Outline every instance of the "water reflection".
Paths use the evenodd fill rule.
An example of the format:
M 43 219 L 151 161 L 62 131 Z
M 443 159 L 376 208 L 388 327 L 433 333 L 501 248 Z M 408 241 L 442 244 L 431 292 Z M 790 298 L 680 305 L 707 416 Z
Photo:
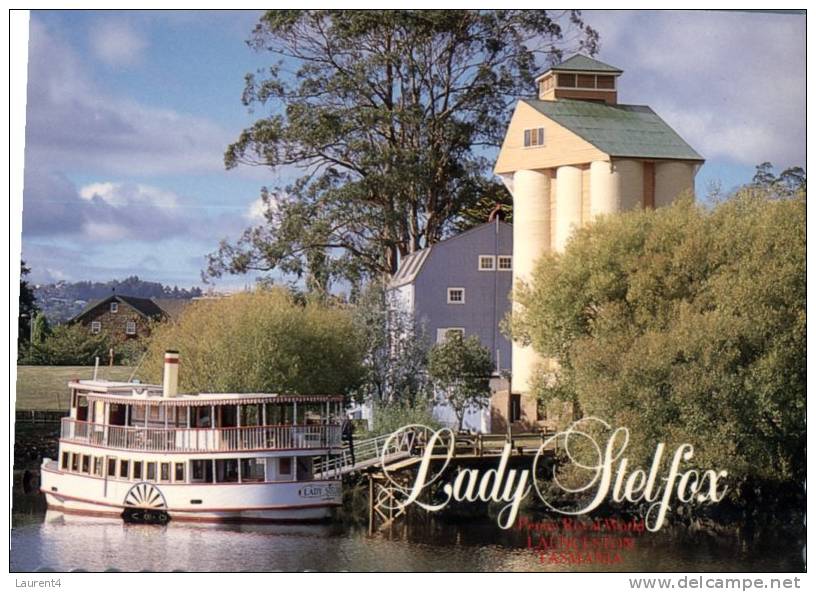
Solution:
M 318 525 L 216 525 L 172 522 L 166 526 L 128 525 L 117 519 L 85 517 L 41 510 L 37 503 L 16 505 L 11 540 L 11 571 L 29 571 L 46 568 L 62 571 L 80 570 L 165 571 L 501 571 L 801 571 L 803 567 L 801 552 L 805 534 L 772 537 L 745 546 L 735 537 L 667 530 L 657 534 L 645 533 L 617 564 L 560 565 L 540 560 L 540 554 L 529 547 L 526 531 L 501 531 L 490 518 L 461 523 L 424 519 L 401 524 L 370 537 L 362 527 L 338 523 Z

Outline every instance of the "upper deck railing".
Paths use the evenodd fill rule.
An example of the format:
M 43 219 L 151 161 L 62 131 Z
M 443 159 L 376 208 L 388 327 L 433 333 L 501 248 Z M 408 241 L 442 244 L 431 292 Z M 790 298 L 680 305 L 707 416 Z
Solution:
M 63 418 L 61 424 L 61 439 L 67 442 L 87 444 L 115 449 L 151 452 L 219 452 L 300 449 L 323 449 L 341 446 L 341 429 L 339 425 L 288 425 L 212 428 L 160 428 L 108 425 Z

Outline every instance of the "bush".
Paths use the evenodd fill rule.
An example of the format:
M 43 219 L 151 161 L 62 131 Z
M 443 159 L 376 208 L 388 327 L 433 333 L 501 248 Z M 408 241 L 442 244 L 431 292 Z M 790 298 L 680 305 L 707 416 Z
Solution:
M 640 211 L 603 219 L 577 232 L 562 254 L 544 256 L 537 264 L 531 283 L 517 297 L 523 309 L 514 321 L 514 338 L 528 339 L 539 353 L 559 360 L 554 380 L 542 371 L 536 389 L 542 400 L 573 400 L 583 413 L 631 429 L 630 461 L 646 467 L 658 442 L 666 442 L 669 449 L 687 441 L 695 446 L 695 462 L 700 466 L 724 469 L 739 479 L 797 482 L 805 478 L 806 308 L 805 257 L 805 194 L 785 200 L 765 191 L 747 189 L 708 210 L 688 199 L 655 211 Z
M 72 325 L 57 325 L 41 343 L 35 343 L 30 346 L 26 355 L 21 361 L 25 364 L 36 365 L 93 365 L 98 355 L 103 363 L 107 360 L 111 342 L 106 334 L 93 335 L 88 332 L 87 328 L 77 324 Z
M 371 432 L 365 436 L 358 433 L 355 437 L 371 437 L 393 433 L 401 427 L 411 424 L 421 424 L 438 430 L 442 425 L 433 416 L 430 403 L 424 402 L 414 406 L 408 403 L 398 403 L 375 405 L 373 412 L 373 426 Z
M 311 303 L 296 303 L 291 294 L 282 288 L 272 288 L 211 300 L 196 301 L 187 308 L 176 323 L 157 325 L 149 340 L 148 354 L 143 367 L 143 375 L 151 381 L 160 382 L 162 377 L 163 355 L 166 350 L 178 350 L 180 354 L 179 387 L 184 392 L 253 392 L 319 394 L 345 394 L 358 385 L 361 374 L 361 349 L 350 312 L 343 308 Z

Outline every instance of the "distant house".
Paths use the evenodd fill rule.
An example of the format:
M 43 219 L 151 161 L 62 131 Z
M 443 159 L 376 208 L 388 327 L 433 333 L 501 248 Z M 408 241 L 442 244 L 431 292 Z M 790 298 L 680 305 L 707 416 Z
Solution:
M 163 321 L 177 317 L 189 301 L 181 299 L 149 299 L 118 295 L 114 294 L 103 300 L 90 302 L 85 309 L 68 322 L 73 323 L 78 323 L 87 328 L 88 332 L 92 334 L 105 333 L 120 341 L 137 338 L 149 335 L 151 323 Z
M 510 292 L 512 287 L 513 251 L 513 227 L 497 218 L 486 223 L 412 254 L 403 259 L 388 288 L 392 304 L 412 314 L 417 323 L 422 324 L 435 342 L 442 342 L 450 332 L 457 332 L 466 337 L 475 335 L 491 353 L 494 365 L 493 387 L 507 389 L 502 374 L 511 368 L 512 345 L 501 332 L 500 323 L 510 310 Z M 474 411 L 465 417 L 465 427 L 481 431 L 490 431 L 490 412 L 486 410 Z M 450 421 L 449 413 L 440 410 L 441 419 Z

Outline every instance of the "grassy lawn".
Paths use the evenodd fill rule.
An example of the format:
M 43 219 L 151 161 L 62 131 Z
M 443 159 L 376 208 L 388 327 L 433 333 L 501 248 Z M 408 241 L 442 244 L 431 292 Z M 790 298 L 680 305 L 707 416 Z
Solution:
M 71 379 L 90 379 L 93 375 L 93 367 L 73 366 L 21 366 L 17 365 L 16 409 L 67 409 L 69 402 L 69 390 L 67 384 Z M 98 378 L 114 380 L 128 380 L 132 371 L 132 367 L 115 366 L 112 368 L 100 367 Z

